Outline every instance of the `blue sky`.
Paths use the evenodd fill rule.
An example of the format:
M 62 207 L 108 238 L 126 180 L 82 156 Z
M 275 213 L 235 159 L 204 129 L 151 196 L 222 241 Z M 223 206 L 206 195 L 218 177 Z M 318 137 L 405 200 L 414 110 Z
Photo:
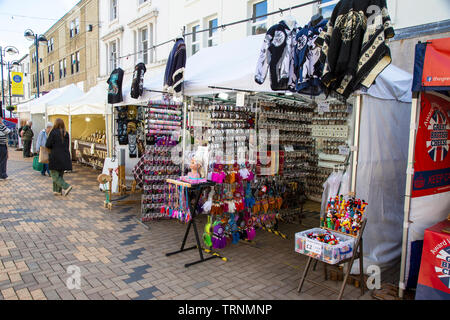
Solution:
M 31 42 L 22 37 L 25 29 L 31 29 L 36 33 L 42 34 L 46 31 L 58 20 L 76 4 L 80 1 L 78 0 L 0 0 L 0 46 L 4 47 L 8 45 L 14 46 L 18 48 L 20 52 L 19 56 L 5 56 L 8 61 L 17 59 L 28 53 Z

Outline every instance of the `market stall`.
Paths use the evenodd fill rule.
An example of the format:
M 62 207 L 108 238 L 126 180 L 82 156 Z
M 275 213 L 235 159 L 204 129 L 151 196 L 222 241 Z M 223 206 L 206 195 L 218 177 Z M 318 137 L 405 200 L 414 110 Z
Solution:
M 437 287 L 429 286 L 430 282 L 423 283 L 417 283 L 423 248 L 430 246 L 424 243 L 424 234 L 426 229 L 445 219 L 450 211 L 450 181 L 448 177 L 450 173 L 450 158 L 448 154 L 450 123 L 449 114 L 450 100 L 449 96 L 450 84 L 448 73 L 450 66 L 450 38 L 443 38 L 416 44 L 413 88 L 413 98 L 410 121 L 409 151 L 405 195 L 402 258 L 400 281 L 400 296 L 402 297 L 405 289 L 416 287 L 421 290 L 421 298 L 427 297 L 431 299 L 448 299 L 448 288 L 442 292 L 443 286 Z M 435 278 L 448 278 L 448 274 L 443 273 L 442 265 L 435 265 Z M 435 250 L 433 256 L 440 254 L 442 250 Z M 429 263 L 432 259 L 427 259 L 421 263 Z M 445 252 L 448 243 L 441 248 Z M 434 281 L 430 283 L 436 283 L 441 281 Z
M 109 124 L 111 113 L 105 97 L 106 86 L 103 84 L 99 84 L 77 99 L 71 101 L 68 112 L 71 119 L 71 126 L 73 155 L 78 162 L 91 166 L 97 169 L 102 169 L 108 154 L 108 150 L 109 140 L 112 134 Z
M 166 85 L 183 98 L 184 106 L 178 105 L 172 95 L 161 95 L 148 101 L 141 120 L 145 123 L 146 150 L 135 169 L 135 179 L 143 184 L 142 211 L 143 220 L 174 218 L 187 223 L 192 219 L 185 187 L 167 185 L 159 176 L 185 176 L 189 168 L 201 167 L 204 173 L 186 182 L 206 179 L 217 183 L 211 190 L 205 190 L 199 207 L 210 216 L 204 235 L 205 244 L 210 243 L 215 250 L 244 239 L 250 241 L 255 237 L 255 226 L 283 237 L 277 223 L 287 217 L 281 210 L 289 201 L 287 196 L 292 178 L 296 182 L 291 189 L 295 198 L 301 194 L 323 204 L 325 213 L 328 200 L 336 195 L 356 193 L 359 203 L 370 200 L 364 214 L 368 219 L 364 244 L 364 259 L 379 265 L 383 268 L 393 264 L 399 256 L 399 252 L 386 252 L 399 244 L 401 216 L 400 193 L 406 160 L 405 149 L 395 147 L 406 139 L 408 112 L 406 96 L 412 77 L 390 64 L 390 55 L 384 41 L 376 41 L 378 56 L 367 54 L 368 59 L 361 61 L 365 71 L 353 79 L 342 77 L 342 91 L 338 84 L 330 85 L 329 92 L 340 91 L 340 95 L 327 95 L 319 91 L 319 76 L 306 72 L 316 63 L 309 58 L 328 54 L 314 45 L 314 38 L 306 39 L 307 51 L 299 55 L 295 72 L 299 76 L 298 89 L 292 90 L 272 73 L 269 81 L 264 81 L 268 68 L 272 72 L 278 61 L 267 59 L 267 52 L 275 52 L 267 36 L 259 35 L 201 50 L 187 60 L 185 67 L 173 53 L 182 53 L 183 39 L 176 39 L 165 73 L 145 78 L 144 89 L 154 93 L 164 91 Z M 318 36 L 323 28 L 323 21 L 314 16 L 304 31 L 312 30 L 308 35 Z M 370 41 L 393 37 L 393 32 L 387 17 L 383 17 L 385 23 L 378 29 L 387 31 L 378 38 L 368 35 Z M 293 36 L 284 23 L 274 26 L 289 35 L 278 39 L 283 47 L 290 45 L 284 40 Z M 115 133 L 124 140 L 130 128 L 122 123 Z M 159 146 L 176 146 L 176 154 L 181 154 L 176 164 L 169 151 Z M 126 121 L 129 110 L 118 107 L 118 120 Z M 370 88 L 368 92 L 354 91 L 362 82 Z M 393 232 L 384 239 L 378 232 L 384 228 Z M 173 140 L 164 137 L 173 130 L 178 133 Z M 383 166 L 388 166 L 390 180 L 385 178 Z M 348 224 L 341 227 L 344 232 L 352 232 Z M 272 139 L 277 142 L 269 149 L 265 148 Z M 184 83 L 181 90 L 173 90 L 179 83 Z M 392 144 L 384 146 L 386 139 L 392 139 Z M 292 212 L 296 208 L 289 206 L 285 212 Z M 282 65 L 289 71 L 290 63 Z M 133 118 L 136 111 L 132 107 L 131 111 Z M 370 188 L 376 184 L 381 188 Z M 301 58 L 308 57 L 305 63 Z

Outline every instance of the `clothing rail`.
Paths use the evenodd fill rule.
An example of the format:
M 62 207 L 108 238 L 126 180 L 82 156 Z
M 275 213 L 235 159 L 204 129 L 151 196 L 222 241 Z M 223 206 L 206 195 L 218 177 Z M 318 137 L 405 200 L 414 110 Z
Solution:
M 283 12 L 289 11 L 317 3 L 320 3 L 321 0 L 313 0 L 311 1 L 282 9 L 277 10 L 263 15 L 257 16 L 253 15 L 252 17 L 225 24 L 215 27 L 205 29 L 194 32 L 185 33 L 185 27 L 183 27 L 183 31 L 181 37 L 174 38 L 152 46 L 148 49 L 139 51 L 122 56 L 110 59 L 111 61 L 120 59 L 125 58 L 139 54 L 155 49 L 171 42 L 175 42 L 177 39 L 196 34 L 200 33 L 207 32 L 219 29 L 224 29 L 227 27 L 247 22 L 261 18 L 271 16 L 277 14 L 283 14 Z

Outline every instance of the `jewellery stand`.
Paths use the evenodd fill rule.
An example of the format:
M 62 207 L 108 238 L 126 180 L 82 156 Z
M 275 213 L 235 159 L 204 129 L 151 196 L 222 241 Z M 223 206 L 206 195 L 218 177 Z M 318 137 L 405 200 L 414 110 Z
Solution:
M 300 293 L 305 280 L 306 281 L 322 287 L 334 292 L 338 293 L 338 300 L 341 300 L 355 259 L 359 259 L 360 274 L 359 276 L 361 295 L 361 297 L 364 293 L 364 278 L 363 255 L 363 242 L 362 235 L 364 231 L 366 224 L 367 220 L 365 218 L 361 224 L 361 228 L 358 233 L 355 244 L 353 254 L 351 258 L 345 259 L 339 262 L 335 265 L 329 265 L 334 267 L 338 264 L 348 263 L 348 267 L 344 277 L 343 282 L 339 291 L 335 289 L 323 284 L 307 278 L 306 277 L 309 271 L 312 261 L 315 260 L 324 264 L 324 276 L 325 280 L 328 280 L 327 273 L 327 266 L 329 264 L 313 257 L 309 257 L 308 261 L 300 280 L 298 288 L 298 292 Z M 340 233 L 342 232 L 331 230 L 326 228 L 322 228 L 322 229 Z M 342 233 L 348 236 L 350 235 Z
M 167 183 L 188 188 L 191 199 L 194 199 L 195 202 L 189 201 L 189 206 L 192 218 L 189 222 L 182 242 L 181 249 L 177 251 L 169 253 L 166 253 L 166 256 L 170 256 L 186 251 L 197 249 L 201 259 L 191 263 L 184 264 L 186 268 L 196 264 L 216 258 L 220 258 L 225 261 L 228 260 L 210 249 L 204 249 L 201 244 L 195 219 L 197 218 L 197 208 L 200 197 L 202 193 L 205 188 L 214 186 L 216 184 L 214 182 L 210 182 L 195 184 L 192 185 L 188 183 L 176 180 L 168 179 L 166 181 Z M 188 235 L 190 231 L 191 226 L 193 227 L 196 241 L 196 245 L 188 248 L 185 248 L 186 243 Z M 203 254 L 203 250 L 206 253 L 211 254 L 212 256 L 205 258 Z

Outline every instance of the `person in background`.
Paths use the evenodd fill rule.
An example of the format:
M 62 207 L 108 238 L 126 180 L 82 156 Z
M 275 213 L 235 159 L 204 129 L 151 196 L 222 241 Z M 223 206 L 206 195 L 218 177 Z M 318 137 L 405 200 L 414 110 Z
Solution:
M 73 187 L 63 180 L 64 171 L 72 171 L 72 165 L 69 148 L 69 135 L 66 130 L 64 122 L 61 118 L 56 119 L 53 127 L 47 139 L 45 146 L 50 149 L 49 160 L 49 168 L 53 183 L 53 191 L 54 195 L 62 195 L 67 196 Z
M 48 122 L 46 128 L 41 131 L 38 136 L 36 146 L 36 153 L 40 153 L 40 147 L 45 147 L 47 140 L 49 134 L 52 129 L 53 125 L 51 122 Z M 49 164 L 44 163 L 43 166 L 43 170 L 41 171 L 41 175 L 45 176 L 46 171 L 47 172 L 49 177 L 50 175 L 51 177 L 49 169 Z
M 24 119 L 20 120 L 20 125 L 18 131 L 18 138 L 19 142 L 18 149 L 15 150 L 17 151 L 23 151 L 23 147 L 21 135 L 21 132 L 23 128 L 26 124 L 26 120 L 22 120 Z
M 9 129 L 4 125 L 2 116 L 1 118 L 0 116 L 0 180 L 6 180 L 8 177 L 6 173 L 7 168 L 8 150 L 7 143 L 8 137 L 9 132 L 10 134 L 10 129 Z
M 32 130 L 32 121 L 29 120 L 23 128 L 22 127 L 21 135 L 23 143 L 23 157 L 26 158 L 28 157 L 32 157 L 31 150 L 32 141 L 34 136 L 34 132 Z

